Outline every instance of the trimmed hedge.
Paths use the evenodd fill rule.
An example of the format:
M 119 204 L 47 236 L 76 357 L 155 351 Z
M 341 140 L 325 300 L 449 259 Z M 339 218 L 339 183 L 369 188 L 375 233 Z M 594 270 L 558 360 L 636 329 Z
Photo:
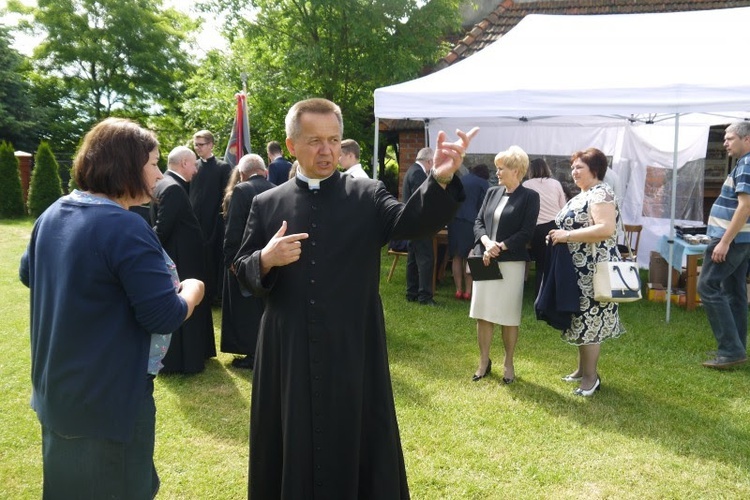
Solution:
M 35 166 L 31 178 L 27 203 L 29 214 L 35 218 L 40 215 L 63 194 L 62 183 L 59 173 L 59 165 L 47 142 L 42 141 L 37 150 L 35 158 Z
M 7 218 L 21 217 L 25 215 L 22 188 L 19 170 L 19 162 L 15 155 L 14 147 L 9 143 L 4 140 L 0 145 L 0 217 Z

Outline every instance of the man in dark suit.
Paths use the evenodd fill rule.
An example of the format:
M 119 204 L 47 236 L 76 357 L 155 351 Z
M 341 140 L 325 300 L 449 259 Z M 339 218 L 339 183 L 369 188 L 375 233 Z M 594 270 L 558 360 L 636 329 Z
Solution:
M 406 274 L 407 287 L 406 292 L 406 300 L 412 302 L 418 301 L 421 305 L 435 305 L 432 285 L 433 281 L 434 257 L 432 239 L 414 239 L 409 241 Z M 409 169 L 404 177 L 402 193 L 402 200 L 405 204 L 426 179 L 431 170 L 433 163 L 433 150 L 429 147 L 420 149 L 417 155 L 416 161 Z
M 221 207 L 225 189 L 228 183 L 231 172 L 231 166 L 227 163 L 216 158 L 213 153 L 214 143 L 214 136 L 209 130 L 202 130 L 194 134 L 193 141 L 195 152 L 199 156 L 198 165 L 198 170 L 190 184 L 189 195 L 190 201 L 203 233 L 205 245 L 207 279 L 206 280 L 206 297 L 204 301 L 210 303 L 218 299 L 222 289 L 223 273 L 223 256 L 224 220 L 221 211 Z
M 253 369 L 257 336 L 264 307 L 262 299 L 251 296 L 247 289 L 241 288 L 233 271 L 233 263 L 240 246 L 253 199 L 258 194 L 275 187 L 267 178 L 268 173 L 262 158 L 256 154 L 247 154 L 241 158 L 237 166 L 240 178 L 226 201 L 228 206 L 226 216 L 226 227 L 224 243 L 224 260 L 225 268 L 224 289 L 222 295 L 222 317 L 220 350 L 224 352 L 245 355 L 234 359 L 232 365 L 238 368 Z
M 267 144 L 267 152 L 269 164 L 268 167 L 268 180 L 275 185 L 279 185 L 287 181 L 289 177 L 289 172 L 293 164 L 283 157 L 281 145 L 276 141 L 272 141 Z
M 152 206 L 152 218 L 155 232 L 165 250 L 175 263 L 180 279 L 193 278 L 205 281 L 206 272 L 203 234 L 188 197 L 188 185 L 196 173 L 196 156 L 188 147 L 180 146 L 170 152 L 168 158 L 168 169 L 161 180 L 156 184 Z M 210 303 L 204 300 L 195 309 L 193 314 L 172 337 L 169 349 L 163 360 L 164 367 L 160 373 L 197 373 L 204 369 L 205 360 L 216 355 L 213 326 Z

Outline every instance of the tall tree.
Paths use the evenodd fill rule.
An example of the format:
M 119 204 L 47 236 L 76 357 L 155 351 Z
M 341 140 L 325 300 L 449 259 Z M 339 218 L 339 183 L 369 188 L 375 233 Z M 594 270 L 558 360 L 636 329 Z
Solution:
M 193 68 L 189 62 L 190 46 L 189 35 L 198 23 L 173 9 L 162 10 L 162 0 L 38 0 L 38 7 L 31 9 L 34 22 L 26 25 L 44 33 L 44 41 L 36 47 L 33 55 L 38 70 L 48 78 L 53 77 L 62 82 L 66 95 L 59 101 L 66 109 L 75 109 L 86 126 L 107 116 L 115 114 L 141 119 L 158 113 L 181 97 L 182 83 Z
M 373 92 L 378 87 L 415 78 L 428 66 L 434 64 L 446 50 L 443 39 L 459 29 L 458 0 L 389 0 L 250 0 L 253 16 L 228 16 L 227 36 L 234 40 L 231 56 L 223 60 L 219 58 L 207 61 L 225 70 L 221 74 L 224 81 L 240 85 L 239 72 L 249 73 L 249 104 L 253 146 L 256 151 L 263 140 L 283 138 L 283 121 L 286 111 L 293 102 L 302 98 L 317 96 L 329 98 L 340 105 L 345 117 L 346 135 L 370 146 L 373 132 Z M 214 12 L 239 12 L 244 8 L 247 12 L 247 2 L 239 0 L 208 0 L 202 4 Z M 202 96 L 202 89 L 190 83 L 189 92 Z M 232 101 L 233 91 L 226 91 L 228 103 Z M 217 96 L 214 83 L 212 96 Z
M 34 109 L 31 104 L 30 93 L 31 87 L 24 74 L 25 57 L 10 47 L 11 42 L 8 28 L 0 25 L 0 141 L 8 141 L 20 150 L 31 151 L 34 145 L 38 142 Z

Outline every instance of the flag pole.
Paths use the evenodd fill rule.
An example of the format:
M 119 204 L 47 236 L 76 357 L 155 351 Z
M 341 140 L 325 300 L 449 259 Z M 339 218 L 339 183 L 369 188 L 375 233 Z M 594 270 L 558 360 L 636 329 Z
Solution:
M 242 72 L 240 76 L 241 77 L 242 85 L 242 89 L 243 93 L 247 94 L 247 81 L 248 75 L 246 72 Z

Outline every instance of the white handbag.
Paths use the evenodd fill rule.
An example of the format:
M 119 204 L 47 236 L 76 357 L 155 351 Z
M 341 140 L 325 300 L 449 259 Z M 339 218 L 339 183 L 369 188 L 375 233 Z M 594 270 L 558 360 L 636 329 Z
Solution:
M 625 260 L 623 261 L 605 261 L 596 263 L 593 279 L 594 300 L 601 302 L 632 302 L 642 299 L 642 287 L 639 269 L 635 261 Z M 630 255 L 633 255 L 629 239 L 626 233 L 625 239 Z M 592 243 L 592 255 L 596 255 L 595 248 Z
M 593 280 L 594 300 L 601 302 L 631 302 L 636 301 L 642 298 L 640 273 L 637 264 L 631 261 L 605 261 L 596 264 Z

